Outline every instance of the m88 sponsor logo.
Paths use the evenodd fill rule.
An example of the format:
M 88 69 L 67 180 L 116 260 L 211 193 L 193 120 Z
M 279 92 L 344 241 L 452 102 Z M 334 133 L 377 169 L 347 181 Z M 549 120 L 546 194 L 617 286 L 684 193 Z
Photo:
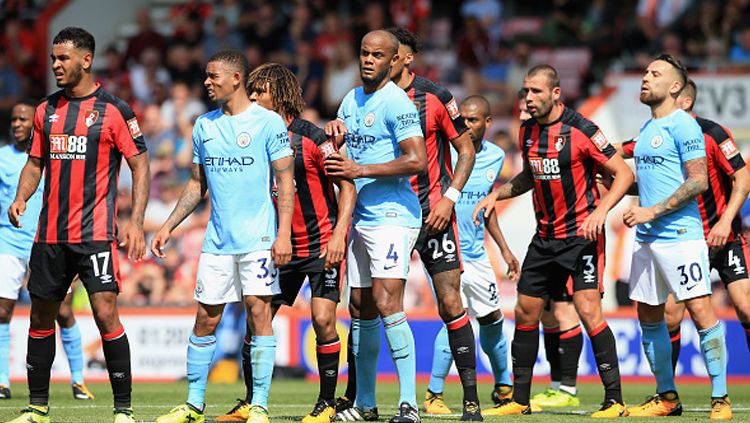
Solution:
M 56 159 L 65 159 L 84 160 L 88 141 L 87 136 L 81 136 L 62 134 L 53 134 L 49 136 L 51 158 Z
M 532 172 L 534 175 L 535 179 L 544 180 L 553 180 L 560 179 L 560 170 L 558 158 L 550 158 L 530 157 L 529 162 Z

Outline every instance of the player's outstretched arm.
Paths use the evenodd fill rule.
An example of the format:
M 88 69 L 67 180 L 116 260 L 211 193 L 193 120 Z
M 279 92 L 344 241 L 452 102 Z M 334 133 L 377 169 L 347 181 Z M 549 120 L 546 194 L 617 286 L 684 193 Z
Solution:
M 127 162 L 132 174 L 132 210 L 130 223 L 125 229 L 122 242 L 120 244 L 121 247 L 126 247 L 128 251 L 128 258 L 135 261 L 140 261 L 144 254 L 146 249 L 143 227 L 144 216 L 149 196 L 150 188 L 150 174 L 148 156 L 145 152 L 128 158 Z
M 499 248 L 502 256 L 507 265 L 507 276 L 514 281 L 518 281 L 520 274 L 520 264 L 519 262 L 510 249 L 500 228 L 494 207 L 489 216 L 485 218 L 486 228 Z
M 532 173 L 528 163 L 524 162 L 524 166 L 523 170 L 508 182 L 491 192 L 476 205 L 472 214 L 472 218 L 475 224 L 479 225 L 478 215 L 484 209 L 484 218 L 486 218 L 494 211 L 495 202 L 515 197 L 530 191 L 534 186 L 534 182 Z
M 350 180 L 336 180 L 335 182 L 339 188 L 337 222 L 334 228 L 330 239 L 326 246 L 322 249 L 320 257 L 325 257 L 326 261 L 325 264 L 326 270 L 337 266 L 344 260 L 346 252 L 346 236 L 351 223 L 353 211 L 357 196 L 355 184 Z
M 707 242 L 709 247 L 723 247 L 726 243 L 728 237 L 732 230 L 732 222 L 744 203 L 750 191 L 750 170 L 745 166 L 735 171 L 732 175 L 733 182 L 730 197 L 725 210 L 716 224 L 711 229 L 707 237 Z
M 17 190 L 14 202 L 11 205 L 8 210 L 8 216 L 11 223 L 17 228 L 21 228 L 20 218 L 25 212 L 26 206 L 26 202 L 36 191 L 41 179 L 43 164 L 41 159 L 29 156 L 20 176 Z
M 622 198 L 626 194 L 633 184 L 634 180 L 634 175 L 621 156 L 613 155 L 603 166 L 604 173 L 613 176 L 612 183 L 607 194 L 603 196 L 598 206 L 584 221 L 581 226 L 582 235 L 587 239 L 592 241 L 598 239 L 598 234 L 603 231 L 607 214 Z
M 427 159 L 425 143 L 422 136 L 415 136 L 400 141 L 399 144 L 402 154 L 395 159 L 387 162 L 376 164 L 361 165 L 337 153 L 328 156 L 324 162 L 327 173 L 334 178 L 354 179 L 367 177 L 372 178 L 399 176 L 409 176 L 426 170 L 427 164 Z
M 199 164 L 193 164 L 191 176 L 184 189 L 174 209 L 151 242 L 151 250 L 153 254 L 164 259 L 165 255 L 163 249 L 169 239 L 171 233 L 186 217 L 192 213 L 205 195 L 207 191 L 207 183 L 203 166 Z
M 275 159 L 272 163 L 278 189 L 277 209 L 278 213 L 278 227 L 277 236 L 272 247 L 272 257 L 276 267 L 287 265 L 291 259 L 292 254 L 291 235 L 291 229 L 295 200 L 294 173 L 294 160 L 293 156 L 287 156 L 276 160 Z
M 705 157 L 690 160 L 684 163 L 684 170 L 686 175 L 686 179 L 680 187 L 671 195 L 664 200 L 651 207 L 643 208 L 645 207 L 634 206 L 623 215 L 623 221 L 627 226 L 632 227 L 638 224 L 647 223 L 658 217 L 671 213 L 683 207 L 698 195 L 704 192 L 708 188 L 707 161 Z

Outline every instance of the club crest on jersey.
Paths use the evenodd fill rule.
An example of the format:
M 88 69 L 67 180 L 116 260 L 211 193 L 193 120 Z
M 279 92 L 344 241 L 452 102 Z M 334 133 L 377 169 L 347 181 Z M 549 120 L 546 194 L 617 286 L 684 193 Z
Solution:
M 128 129 L 133 139 L 143 136 L 141 131 L 136 117 L 134 117 L 128 120 L 127 119 L 127 123 Z
M 88 110 L 84 112 L 85 120 L 85 124 L 88 128 L 95 124 L 99 117 L 99 112 L 96 110 Z
M 451 99 L 446 105 L 446 109 L 448 112 L 451 119 L 455 119 L 460 116 L 459 108 L 458 107 L 456 103 L 455 99 L 451 98 Z
M 367 127 L 371 127 L 373 124 L 375 120 L 375 114 L 372 112 L 371 112 L 367 114 L 364 119 L 364 125 Z
M 655 135 L 651 140 L 650 144 L 653 148 L 657 148 L 662 145 L 663 141 L 662 137 L 659 135 Z
M 555 136 L 554 139 L 554 145 L 555 149 L 559 152 L 560 151 L 565 147 L 566 141 L 566 137 L 564 136 Z
M 485 173 L 486 180 L 491 183 L 492 182 L 494 182 L 496 178 L 496 173 L 494 169 L 487 169 Z
M 251 142 L 251 138 L 249 134 L 245 132 L 241 132 L 237 137 L 237 145 L 242 148 L 245 148 L 249 146 Z

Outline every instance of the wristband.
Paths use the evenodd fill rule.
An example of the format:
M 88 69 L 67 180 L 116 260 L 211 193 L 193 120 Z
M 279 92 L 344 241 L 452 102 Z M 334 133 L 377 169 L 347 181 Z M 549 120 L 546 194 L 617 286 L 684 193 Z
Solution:
M 443 195 L 445 197 L 451 200 L 454 204 L 457 203 L 461 193 L 460 191 L 453 187 L 449 187 Z

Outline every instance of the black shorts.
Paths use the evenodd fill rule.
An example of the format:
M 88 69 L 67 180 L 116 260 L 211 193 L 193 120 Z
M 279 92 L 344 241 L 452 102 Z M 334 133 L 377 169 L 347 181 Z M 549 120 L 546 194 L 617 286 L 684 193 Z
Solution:
M 341 265 L 327 270 L 325 268 L 325 259 L 317 257 L 309 257 L 307 258 L 299 258 L 280 268 L 279 281 L 281 293 L 274 295 L 272 299 L 272 305 L 278 307 L 282 305 L 292 306 L 301 289 L 305 279 L 309 278 L 312 297 L 325 298 L 338 303 L 340 295 L 340 289 L 342 278 Z
M 428 233 L 424 226 L 421 229 L 414 248 L 419 254 L 422 262 L 428 274 L 433 275 L 446 271 L 457 269 L 462 269 L 460 254 L 460 247 L 458 233 L 458 227 L 455 218 L 452 218 L 451 222 L 443 232 L 433 234 Z
M 32 296 L 47 300 L 62 301 L 65 297 L 74 277 L 78 275 L 89 294 L 107 291 L 120 293 L 120 281 L 118 255 L 115 242 L 111 241 L 87 242 L 77 244 L 57 244 L 33 243 L 29 265 L 30 273 L 28 285 L 28 291 Z
M 603 291 L 602 279 L 604 271 L 604 251 L 605 241 L 603 236 L 599 237 L 597 241 L 589 241 L 581 237 L 566 239 L 548 239 L 534 235 L 523 263 L 520 279 L 517 288 L 519 293 L 534 297 L 548 297 L 555 301 L 570 301 L 574 292 L 589 289 L 598 289 L 601 294 Z
M 710 266 L 718 272 L 721 279 L 725 286 L 738 280 L 748 279 L 748 264 L 750 261 L 750 253 L 745 235 L 739 235 L 733 241 L 729 242 L 721 249 L 711 254 L 710 261 Z

